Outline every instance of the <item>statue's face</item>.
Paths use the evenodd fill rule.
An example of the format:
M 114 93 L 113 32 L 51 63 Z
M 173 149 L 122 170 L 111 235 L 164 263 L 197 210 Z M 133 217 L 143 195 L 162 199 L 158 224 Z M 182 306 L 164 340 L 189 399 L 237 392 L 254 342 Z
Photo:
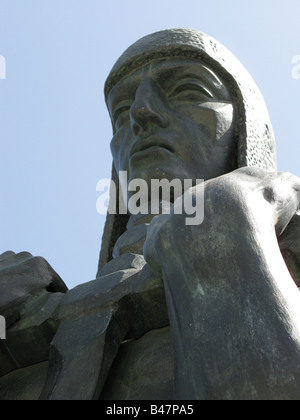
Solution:
M 234 170 L 234 159 L 236 146 L 233 133 L 234 129 L 233 121 L 234 117 L 232 99 L 229 92 L 222 82 L 214 73 L 194 59 L 180 58 L 173 58 L 166 60 L 156 60 L 132 73 L 120 81 L 109 93 L 108 102 L 109 109 L 115 128 L 115 134 L 111 143 L 111 147 L 116 171 L 128 171 L 128 180 L 137 179 L 144 179 L 150 184 L 151 179 L 210 179 Z

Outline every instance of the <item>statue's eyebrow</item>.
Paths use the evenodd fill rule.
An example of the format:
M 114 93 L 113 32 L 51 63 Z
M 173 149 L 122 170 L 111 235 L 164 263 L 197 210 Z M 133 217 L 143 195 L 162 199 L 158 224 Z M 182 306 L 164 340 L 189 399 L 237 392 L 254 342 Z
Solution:
M 199 75 L 192 73 L 185 73 L 177 78 L 176 79 L 174 84 L 173 82 L 171 88 L 179 86 L 184 83 L 186 83 L 190 82 L 194 84 L 196 83 L 199 87 L 199 84 L 204 93 L 206 93 L 210 98 L 214 99 L 216 97 L 213 93 L 213 89 L 210 88 L 210 86 L 207 86 L 207 83 L 204 83 L 202 78 L 199 77 Z
M 108 95 L 108 97 L 107 102 L 110 113 L 113 114 L 114 110 L 119 103 L 130 99 L 134 100 L 134 96 L 136 89 L 138 85 L 138 81 L 136 80 L 123 80 L 125 81 L 119 83 L 111 89 Z
M 196 65 L 191 66 L 186 64 L 180 64 L 174 68 L 165 69 L 159 76 L 157 81 L 162 86 L 160 87 L 169 89 L 176 84 L 182 80 L 191 79 L 196 79 L 202 84 L 204 89 L 210 93 L 215 99 L 224 100 L 231 100 L 229 93 L 222 81 L 208 68 L 204 66 L 200 65 L 198 69 Z
M 163 90 L 170 89 L 181 80 L 190 79 L 197 79 L 203 86 L 204 90 L 208 91 L 215 100 L 226 100 L 231 101 L 232 99 L 225 85 L 212 70 L 201 64 L 177 63 L 163 68 L 159 67 L 155 69 L 157 63 L 153 63 L 152 71 L 154 70 L 152 76 L 156 82 Z M 125 101 L 134 100 L 136 90 L 140 82 L 141 78 L 147 74 L 147 70 L 145 73 L 138 70 L 139 76 L 135 78 L 131 78 L 133 75 L 120 82 L 112 88 L 108 95 L 108 107 L 112 118 L 114 110 L 119 103 Z

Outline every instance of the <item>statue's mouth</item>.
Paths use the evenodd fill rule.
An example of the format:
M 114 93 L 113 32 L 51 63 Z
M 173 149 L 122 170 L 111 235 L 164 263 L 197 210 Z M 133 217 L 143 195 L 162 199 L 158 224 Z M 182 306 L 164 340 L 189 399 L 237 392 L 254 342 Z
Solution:
M 158 152 L 162 150 L 165 151 L 173 153 L 174 151 L 168 144 L 159 137 L 156 137 L 152 136 L 148 138 L 143 140 L 139 140 L 135 142 L 132 148 L 130 153 L 130 157 L 133 157 L 134 155 L 141 154 L 144 152 Z

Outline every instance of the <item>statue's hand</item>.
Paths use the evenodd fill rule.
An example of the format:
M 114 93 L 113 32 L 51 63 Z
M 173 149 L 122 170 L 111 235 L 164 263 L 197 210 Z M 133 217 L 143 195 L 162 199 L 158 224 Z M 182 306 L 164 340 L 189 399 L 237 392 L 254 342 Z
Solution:
M 6 252 L 0 256 L 0 313 L 3 315 L 16 311 L 29 300 L 33 300 L 43 293 L 52 292 L 66 292 L 67 288 L 59 276 L 43 258 L 39 257 L 33 257 L 30 253 L 24 252 L 17 254 L 10 252 Z
M 6 320 L 7 333 L 4 345 L 8 351 L 0 352 L 0 376 L 12 370 L 34 364 L 47 360 L 48 356 L 50 343 L 57 328 L 57 323 L 55 317 L 55 312 L 67 288 L 59 276 L 42 257 L 34 257 L 29 253 L 24 252 L 17 254 L 8 251 L 0 256 L 0 315 L 4 316 Z
M 154 272 L 161 273 L 164 265 L 170 258 L 170 249 L 179 253 L 190 254 L 192 259 L 199 253 L 198 241 L 208 242 L 208 235 L 218 236 L 219 227 L 227 229 L 229 239 L 234 232 L 243 236 L 245 240 L 260 241 L 267 238 L 275 241 L 282 233 L 298 210 L 300 199 L 300 179 L 289 173 L 275 173 L 256 168 L 247 167 L 205 182 L 204 205 L 204 220 L 202 224 L 197 226 L 186 226 L 186 214 L 174 214 L 174 210 L 168 215 L 157 216 L 150 225 L 144 249 L 144 256 Z M 192 196 L 195 203 L 197 192 L 196 187 L 184 193 Z

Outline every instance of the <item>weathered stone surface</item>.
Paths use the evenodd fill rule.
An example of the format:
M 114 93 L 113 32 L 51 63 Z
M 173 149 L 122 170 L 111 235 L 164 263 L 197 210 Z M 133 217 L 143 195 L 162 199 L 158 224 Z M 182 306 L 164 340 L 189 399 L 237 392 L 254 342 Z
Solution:
M 117 357 L 113 365 L 110 375 L 100 399 L 107 400 L 172 400 L 174 396 L 174 365 L 170 329 L 167 327 L 159 330 L 153 330 L 136 341 L 125 342 L 121 347 Z
M 41 399 L 99 399 L 114 359 L 118 352 L 119 347 L 125 338 L 137 339 L 150 330 L 168 325 L 168 318 L 162 281 L 154 278 L 152 271 L 145 268 L 129 269 L 109 274 L 93 281 L 79 286 L 68 292 L 61 304 L 59 316 L 61 324 L 51 344 L 49 371 L 44 390 Z M 82 385 L 78 385 L 75 378 L 79 378 Z
M 129 48 L 115 64 L 106 82 L 105 93 L 114 131 L 111 147 L 114 160 L 113 179 L 119 193 L 131 200 L 133 189 L 119 184 L 118 171 L 127 171 L 128 181 L 139 179 L 149 188 L 143 196 L 147 209 L 152 203 L 152 180 L 181 181 L 179 193 L 195 204 L 199 197 L 197 188 L 185 185 L 187 179 L 195 185 L 201 178 L 205 180 L 204 222 L 191 226 L 186 223 L 186 217 L 192 214 L 185 207 L 179 215 L 176 201 L 170 213 L 154 217 L 147 215 L 108 215 L 104 235 L 97 279 L 68 291 L 62 281 L 45 260 L 27 253 L 8 252 L 0 256 L 0 312 L 7 320 L 7 340 L 0 340 L 0 399 L 86 400 L 99 399 L 299 399 L 300 381 L 300 298 L 295 282 L 300 285 L 299 205 L 300 180 L 290 174 L 276 172 L 275 143 L 268 113 L 260 92 L 247 72 L 226 48 L 203 33 L 186 29 L 174 29 L 156 33 L 142 39 Z M 154 198 L 165 209 L 178 194 L 173 191 Z
M 56 316 L 58 307 L 68 288 L 57 274 L 43 258 L 33 256 L 29 253 L 18 253 L 8 252 L 0 256 L 0 313 L 6 318 L 7 324 L 6 340 L 0 340 L 0 376 L 14 370 L 30 366 L 48 360 L 49 356 L 49 345 L 57 329 L 58 323 Z
M 124 233 L 118 240 L 114 248 L 113 255 L 114 259 L 115 259 L 124 254 L 136 253 L 142 255 L 143 253 L 143 248 L 147 231 L 147 224 L 143 224 L 133 227 Z
M 122 255 L 118 258 L 112 260 L 103 267 L 104 268 L 100 271 L 99 276 L 100 277 L 106 276 L 108 274 L 116 272 L 121 270 L 132 269 L 136 269 L 140 270 L 144 267 L 145 263 L 145 261 L 142 255 L 134 254 L 127 253 L 127 254 Z
M 0 307 L 3 315 L 13 310 L 13 305 L 17 308 L 27 300 L 35 297 L 44 292 L 63 293 L 67 292 L 67 287 L 57 274 L 43 258 L 39 257 L 34 257 L 28 253 L 23 253 L 15 254 L 11 252 L 2 255 L 0 261 Z
M 47 371 L 48 365 L 48 361 L 43 363 L 35 364 L 27 368 L 19 369 L 4 376 L 0 378 L 0 400 L 38 400 L 46 378 Z
M 281 249 L 283 256 L 291 275 L 299 288 L 300 286 L 300 215 L 295 215 L 283 233 L 279 238 L 279 245 Z

